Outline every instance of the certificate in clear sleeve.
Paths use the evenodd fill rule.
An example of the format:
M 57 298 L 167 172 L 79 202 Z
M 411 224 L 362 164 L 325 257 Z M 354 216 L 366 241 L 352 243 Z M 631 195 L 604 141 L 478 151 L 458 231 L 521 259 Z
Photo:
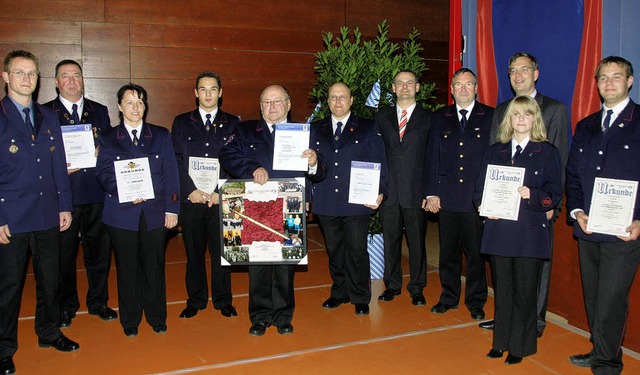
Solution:
M 94 142 L 94 134 L 91 124 L 82 124 L 78 125 L 69 125 L 61 126 L 62 135 L 66 159 L 69 165 L 67 169 L 88 168 L 94 168 L 96 165 L 96 148 Z
M 591 232 L 626 237 L 630 235 L 626 230 L 631 224 L 633 220 L 634 211 L 637 194 L 638 181 L 602 178 L 596 177 L 595 179 L 587 226 L 587 230 Z
M 301 157 L 302 153 L 309 148 L 310 132 L 310 124 L 288 123 L 276 124 L 274 147 L 273 166 L 273 170 L 308 171 L 308 160 Z
M 519 216 L 519 212 L 521 197 L 517 189 L 523 185 L 525 174 L 525 168 L 489 164 L 487 168 L 482 198 L 480 216 L 489 217 L 495 217 L 502 219 L 517 221 Z
M 120 203 L 131 202 L 140 198 L 147 200 L 155 198 L 151 176 L 149 162 L 147 157 L 132 159 L 114 161 L 114 167 L 116 179 L 119 201 Z
M 218 183 L 220 166 L 218 159 L 214 158 L 196 157 L 189 157 L 189 168 L 188 173 L 194 183 L 196 188 L 207 193 L 211 193 L 215 191 Z
M 381 168 L 381 164 L 379 163 L 356 161 L 352 161 L 350 173 L 348 203 L 357 204 L 377 205 L 377 199 L 379 195 L 379 189 Z

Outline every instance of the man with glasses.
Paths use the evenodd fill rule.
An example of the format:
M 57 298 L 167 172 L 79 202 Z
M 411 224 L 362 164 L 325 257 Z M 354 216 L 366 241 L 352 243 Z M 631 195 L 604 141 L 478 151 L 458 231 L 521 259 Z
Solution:
M 487 285 L 484 259 L 480 252 L 483 230 L 482 221 L 473 203 L 475 183 L 482 166 L 483 155 L 490 142 L 489 138 L 494 109 L 477 101 L 477 78 L 474 72 L 463 67 L 452 76 L 451 91 L 455 104 L 441 109 L 434 114 L 427 147 L 426 188 L 425 194 L 427 198 L 425 209 L 439 215 L 440 250 L 439 255 L 439 274 L 442 290 L 438 303 L 432 307 L 431 312 L 441 314 L 458 307 L 461 293 L 462 253 L 466 254 L 465 304 L 470 313 L 472 319 L 481 320 L 486 316 L 483 309 L 487 299 Z
M 225 317 L 237 316 L 236 310 L 232 303 L 231 278 L 230 267 L 222 267 L 221 260 L 220 226 L 219 217 L 219 194 L 215 191 L 203 191 L 197 187 L 189 174 L 190 159 L 194 157 L 203 158 L 217 158 L 220 150 L 232 134 L 240 120 L 235 116 L 224 112 L 219 108 L 219 102 L 222 96 L 222 83 L 218 74 L 210 72 L 202 72 L 196 77 L 194 94 L 198 102 L 198 108 L 175 117 L 172 128 L 172 138 L 180 175 L 181 207 L 180 219 L 187 258 L 186 273 L 186 286 L 188 295 L 187 306 L 180 314 L 180 318 L 191 318 L 208 305 L 208 290 L 205 254 L 208 243 L 211 260 L 211 290 L 213 307 Z M 219 170 L 219 178 L 228 178 L 228 174 L 223 170 Z
M 539 93 L 535 87 L 539 76 L 538 63 L 534 56 L 526 52 L 519 52 L 510 57 L 508 72 L 512 88 L 517 96 L 524 95 L 533 97 L 539 105 L 547 132 L 548 142 L 552 143 L 560 152 L 563 170 L 568 160 L 569 146 L 568 142 L 569 130 L 568 111 L 565 105 L 554 99 Z M 561 207 L 561 202 L 559 206 L 547 212 L 551 242 L 551 258 L 544 261 L 538 281 L 537 314 L 537 327 L 538 337 L 541 337 L 546 326 L 546 314 L 551 275 L 551 261 L 553 257 L 553 242 L 554 224 Z M 496 107 L 493 118 L 491 130 L 491 143 L 497 142 L 498 136 L 498 128 L 504 117 L 505 112 L 510 100 L 507 100 Z M 478 324 L 482 329 L 493 329 L 493 320 Z M 493 282 L 494 288 L 499 287 Z
M 426 286 L 426 215 L 422 207 L 424 196 L 424 186 L 423 182 L 428 131 L 431 123 L 431 112 L 424 109 L 416 102 L 416 94 L 421 88 L 414 71 L 402 70 L 396 74 L 391 87 L 396 95 L 396 105 L 379 111 L 375 116 L 385 147 L 386 160 L 389 171 L 388 176 L 388 193 L 380 209 L 380 216 L 384 239 L 384 276 L 385 290 L 377 299 L 381 301 L 391 301 L 401 293 L 403 273 L 402 268 L 402 239 L 404 228 L 409 254 L 409 269 L 410 279 L 406 286 L 413 305 L 424 306 L 426 302 L 423 291 Z
M 306 177 L 312 181 L 319 181 L 326 176 L 326 166 L 321 157 L 311 148 L 304 151 L 302 157 L 308 159 L 308 169 L 307 173 L 292 171 L 273 170 L 275 125 L 281 123 L 286 123 L 291 106 L 289 94 L 283 86 L 273 85 L 264 89 L 260 97 L 262 119 L 242 122 L 237 127 L 218 155 L 222 168 L 228 172 L 231 177 L 243 179 L 252 179 L 256 183 L 263 185 L 271 178 L 285 178 Z M 255 336 L 262 336 L 270 325 L 275 325 L 280 335 L 293 333 L 292 319 L 295 306 L 294 293 L 294 277 L 295 265 L 249 265 L 249 313 L 252 324 L 248 334 Z M 311 126 L 310 144 L 315 144 L 315 131 Z
M 574 235 L 578 240 L 581 276 L 588 323 L 591 336 L 592 349 L 589 353 L 570 356 L 570 362 L 581 367 L 591 367 L 593 374 L 620 374 L 623 369 L 621 344 L 625 334 L 629 310 L 629 295 L 640 261 L 640 199 L 636 196 L 631 225 L 625 229 L 627 236 L 617 236 L 587 231 L 588 218 L 594 216 L 589 207 L 597 177 L 639 182 L 640 178 L 640 148 L 640 106 L 629 99 L 628 92 L 634 83 L 633 68 L 630 62 L 620 56 L 610 56 L 603 59 L 597 67 L 595 77 L 599 93 L 603 100 L 602 109 L 577 122 L 567 169 L 567 210 L 573 222 Z
M 78 344 L 64 336 L 59 327 L 60 316 L 58 294 L 58 286 L 60 247 L 60 232 L 68 229 L 71 223 L 72 200 L 59 122 L 54 111 L 33 101 L 32 96 L 38 82 L 38 60 L 32 53 L 22 50 L 13 50 L 5 56 L 2 76 L 7 86 L 7 94 L 0 102 L 0 226 L 0 374 L 13 374 L 16 370 L 12 358 L 18 347 L 17 338 L 18 318 L 30 244 L 37 291 L 36 296 L 35 329 L 40 347 L 53 347 L 61 351 L 69 352 L 79 349 Z
M 80 239 L 82 243 L 84 263 L 88 282 L 88 289 L 86 297 L 86 304 L 90 315 L 97 315 L 101 320 L 110 321 L 118 317 L 117 313 L 107 305 L 108 299 L 108 276 L 111 264 L 111 246 L 106 230 L 101 220 L 104 200 L 104 192 L 95 179 L 95 168 L 72 168 L 68 170 L 73 201 L 72 222 L 70 228 L 61 234 L 60 280 L 59 288 L 61 317 L 60 322 L 61 327 L 69 327 L 80 306 L 77 288 L 77 270 L 76 263 Z M 51 108 L 55 111 L 62 127 L 84 124 L 90 124 L 93 130 L 94 143 L 97 148 L 99 134 L 111 127 L 107 107 L 84 97 L 84 85 L 82 68 L 75 60 L 62 60 L 55 67 L 55 82 L 59 97 L 43 105 Z
M 311 127 L 317 129 L 317 141 L 313 146 L 317 152 L 325 157 L 328 170 L 326 179 L 313 185 L 313 212 L 317 217 L 322 228 L 329 260 L 329 271 L 333 282 L 330 296 L 323 304 L 323 308 L 332 309 L 350 301 L 354 306 L 356 315 L 368 315 L 371 296 L 370 283 L 370 266 L 367 248 L 367 235 L 369 218 L 379 206 L 386 191 L 386 182 L 387 178 L 384 145 L 375 121 L 359 118 L 350 111 L 354 99 L 348 86 L 343 83 L 335 83 L 328 89 L 328 102 L 331 116 L 313 123 Z M 349 202 L 352 161 L 380 163 L 380 177 L 377 200 L 369 204 L 357 204 Z

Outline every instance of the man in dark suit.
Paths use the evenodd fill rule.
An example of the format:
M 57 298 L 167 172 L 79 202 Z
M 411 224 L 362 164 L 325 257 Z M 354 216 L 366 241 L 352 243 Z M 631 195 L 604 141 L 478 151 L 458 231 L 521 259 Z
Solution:
M 215 191 L 207 191 L 198 187 L 189 174 L 192 157 L 215 159 L 239 122 L 238 118 L 219 109 L 219 101 L 222 96 L 222 84 L 219 76 L 211 72 L 201 72 L 196 79 L 195 95 L 198 102 L 198 108 L 175 117 L 172 128 L 172 138 L 180 175 L 181 205 L 181 218 L 182 232 L 187 256 L 186 277 L 186 286 L 188 295 L 187 306 L 180 314 L 180 318 L 191 318 L 206 307 L 208 302 L 208 289 L 205 254 L 208 243 L 211 259 L 211 286 L 213 307 L 226 317 L 238 316 L 232 302 L 230 267 L 222 267 L 221 262 L 219 207 L 219 194 Z M 228 178 L 229 174 L 218 168 L 219 177 Z
M 634 81 L 632 64 L 622 57 L 610 56 L 600 62 L 595 75 L 600 96 L 603 100 L 602 110 L 588 116 L 577 124 L 566 171 L 567 181 L 567 209 L 573 222 L 574 236 L 578 238 L 580 265 L 585 305 L 593 348 L 589 353 L 570 356 L 570 361 L 577 366 L 590 367 L 594 374 L 620 374 L 623 368 L 621 344 L 625 333 L 629 309 L 629 293 L 640 262 L 640 199 L 636 198 L 631 225 L 626 230 L 629 236 L 616 236 L 587 231 L 587 225 L 590 214 L 590 204 L 597 178 L 607 178 L 634 181 L 640 181 L 640 150 L 636 147 L 640 142 L 640 107 L 627 96 Z
M 512 88 L 517 96 L 526 95 L 533 97 L 540 106 L 547 133 L 548 141 L 558 148 L 561 157 L 563 172 L 568 159 L 569 147 L 568 139 L 569 129 L 568 111 L 565 105 L 554 99 L 539 93 L 535 87 L 539 76 L 539 67 L 536 58 L 531 54 L 524 52 L 518 52 L 510 58 L 508 72 Z M 537 307 L 537 321 L 538 337 L 541 337 L 546 326 L 546 313 L 551 275 L 551 263 L 553 255 L 554 224 L 561 207 L 561 202 L 556 208 L 547 212 L 551 237 L 551 257 L 544 261 L 540 274 L 539 281 Z M 491 130 L 491 143 L 497 142 L 499 125 L 503 120 L 505 112 L 510 100 L 508 100 L 497 106 L 494 113 Z M 493 320 L 478 324 L 481 328 L 493 329 Z M 494 279 L 494 288 L 498 287 Z
M 403 70 L 396 74 L 393 80 L 392 88 L 396 96 L 396 105 L 380 111 L 375 116 L 384 143 L 388 171 L 388 193 L 380 209 L 380 215 L 384 240 L 384 256 L 385 262 L 384 281 L 386 289 L 377 299 L 383 301 L 390 301 L 401 293 L 403 272 L 401 266 L 403 228 L 406 233 L 409 256 L 409 267 L 410 279 L 406 286 L 413 304 L 417 306 L 423 306 L 427 303 L 422 292 L 426 285 L 426 250 L 425 246 L 426 224 L 426 214 L 422 208 L 424 187 L 423 182 L 425 154 L 428 134 L 431 121 L 431 113 L 416 103 L 415 97 L 420 88 L 416 75 L 412 71 Z
M 317 217 L 322 228 L 329 260 L 329 269 L 332 280 L 331 295 L 323 304 L 324 308 L 332 309 L 349 301 L 355 306 L 355 315 L 368 315 L 371 296 L 370 285 L 370 267 L 367 246 L 367 235 L 369 218 L 380 204 L 386 189 L 386 163 L 383 144 L 376 122 L 356 117 L 350 110 L 354 99 L 348 86 L 343 83 L 335 83 L 328 89 L 328 103 L 332 116 L 313 123 L 311 127 L 317 129 L 317 141 L 313 146 L 317 152 L 325 157 L 329 177 L 318 183 L 313 184 L 313 212 Z M 380 177 L 377 200 L 368 204 L 349 203 L 350 178 L 353 161 L 379 163 Z
M 466 256 L 465 306 L 469 309 L 472 318 L 478 320 L 484 319 L 485 315 L 483 308 L 487 298 L 487 285 L 484 259 L 480 253 L 483 225 L 473 203 L 475 183 L 481 168 L 483 155 L 489 144 L 493 108 L 476 101 L 477 87 L 477 78 L 473 71 L 463 67 L 452 76 L 451 91 L 455 104 L 444 108 L 434 114 L 427 148 L 426 189 L 426 210 L 439 214 L 439 226 L 440 240 L 439 273 L 442 289 L 438 303 L 430 310 L 435 313 L 442 313 L 458 307 L 461 291 L 462 251 Z
M 60 323 L 61 327 L 69 327 L 80 306 L 77 289 L 77 270 L 76 263 L 79 246 L 79 233 L 82 241 L 84 263 L 88 281 L 86 304 L 90 315 L 97 315 L 103 320 L 109 321 L 117 318 L 117 313 L 107 305 L 108 299 L 108 276 L 111 263 L 111 246 L 106 230 L 101 221 L 104 198 L 104 194 L 95 177 L 95 168 L 72 168 L 68 169 L 73 201 L 72 222 L 70 228 L 61 234 L 60 267 L 60 281 L 59 285 L 61 318 Z M 82 69 L 75 60 L 62 60 L 55 67 L 55 81 L 59 96 L 44 105 L 56 111 L 61 126 L 67 126 L 89 124 L 93 127 L 94 141 L 96 148 L 98 136 L 111 126 L 107 107 L 84 97 L 84 86 Z
M 312 181 L 322 180 L 326 175 L 326 165 L 313 149 L 309 148 L 303 152 L 302 157 L 308 158 L 308 172 L 273 170 L 274 134 L 276 124 L 286 122 L 291 107 L 289 94 L 283 86 L 273 85 L 264 89 L 260 97 L 262 119 L 240 123 L 219 154 L 220 165 L 234 178 L 251 179 L 261 185 L 267 182 L 270 177 L 277 178 L 307 177 Z M 249 312 L 252 325 L 249 331 L 249 335 L 262 336 L 270 325 L 276 325 L 279 334 L 293 334 L 292 318 L 295 306 L 294 293 L 294 277 L 295 265 L 250 265 L 249 270 Z M 312 126 L 310 144 L 315 144 L 315 132 Z
M 26 50 L 13 50 L 5 56 L 2 76 L 7 86 L 7 94 L 0 102 L 0 171 L 0 374 L 13 374 L 16 370 L 12 358 L 18 348 L 17 337 L 18 320 L 30 243 L 37 290 L 36 297 L 35 329 L 40 347 L 53 347 L 61 351 L 73 351 L 79 348 L 78 344 L 64 336 L 59 327 L 60 314 L 58 296 L 58 281 L 60 249 L 60 232 L 68 229 L 71 223 L 72 200 L 59 122 L 54 112 L 32 100 L 32 94 L 36 88 L 39 74 L 37 58 Z

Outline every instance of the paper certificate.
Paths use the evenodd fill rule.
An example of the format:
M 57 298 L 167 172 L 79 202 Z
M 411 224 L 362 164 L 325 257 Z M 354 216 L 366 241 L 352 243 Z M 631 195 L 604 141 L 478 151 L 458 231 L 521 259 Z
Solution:
M 188 173 L 194 183 L 196 188 L 209 194 L 215 191 L 218 183 L 220 166 L 218 159 L 213 158 L 195 157 L 189 157 L 189 168 Z
M 114 161 L 114 166 L 118 193 L 119 203 L 131 202 L 139 198 L 147 199 L 155 199 L 150 170 L 149 161 L 147 157 L 127 160 L 120 160 Z
M 88 168 L 94 168 L 96 165 L 96 149 L 94 143 L 94 136 L 91 124 L 82 124 L 76 125 L 61 126 L 62 135 L 67 163 L 70 164 L 67 169 Z
M 308 159 L 301 157 L 302 153 L 309 148 L 310 132 L 310 124 L 301 124 L 284 123 L 280 124 L 276 124 L 274 147 L 273 170 L 308 171 Z
M 518 220 L 521 197 L 517 189 L 523 185 L 525 174 L 525 168 L 494 165 L 490 164 L 487 167 L 481 206 L 480 216 L 491 217 L 516 221 Z
M 249 247 L 249 262 L 278 262 L 282 261 L 282 247 L 279 242 L 253 241 Z
M 348 203 L 355 204 L 377 205 L 377 200 L 379 192 L 381 165 L 380 163 L 376 163 L 356 161 L 352 161 L 351 165 L 349 185 L 349 192 Z
M 596 177 L 590 206 L 587 230 L 592 232 L 617 236 L 630 236 L 626 230 L 632 223 L 637 192 L 638 181 L 612 179 Z

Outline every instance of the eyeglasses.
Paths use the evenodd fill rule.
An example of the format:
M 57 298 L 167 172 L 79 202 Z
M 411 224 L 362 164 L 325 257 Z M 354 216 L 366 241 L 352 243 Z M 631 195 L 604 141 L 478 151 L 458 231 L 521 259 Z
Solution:
M 510 68 L 508 71 L 509 75 L 514 76 L 512 75 L 521 74 L 526 74 L 530 72 L 531 71 L 536 70 L 531 66 L 521 66 L 523 67 L 515 68 Z
M 339 102 L 344 102 L 350 98 L 346 96 L 337 96 L 333 95 L 328 97 L 328 100 L 334 102 L 341 101 Z
M 20 70 L 16 71 L 11 71 L 10 73 L 14 74 L 20 78 L 23 79 L 26 77 L 30 78 L 28 79 L 33 79 L 37 78 L 39 74 L 36 72 L 27 72 Z
M 456 89 L 460 89 L 463 87 L 470 89 L 476 86 L 476 82 L 468 82 L 464 83 L 460 82 L 456 82 L 451 85 Z
M 272 105 L 278 107 L 284 104 L 285 102 L 285 101 L 289 100 L 287 97 L 286 99 L 282 99 L 266 100 L 261 102 L 261 105 L 268 108 L 269 107 Z

